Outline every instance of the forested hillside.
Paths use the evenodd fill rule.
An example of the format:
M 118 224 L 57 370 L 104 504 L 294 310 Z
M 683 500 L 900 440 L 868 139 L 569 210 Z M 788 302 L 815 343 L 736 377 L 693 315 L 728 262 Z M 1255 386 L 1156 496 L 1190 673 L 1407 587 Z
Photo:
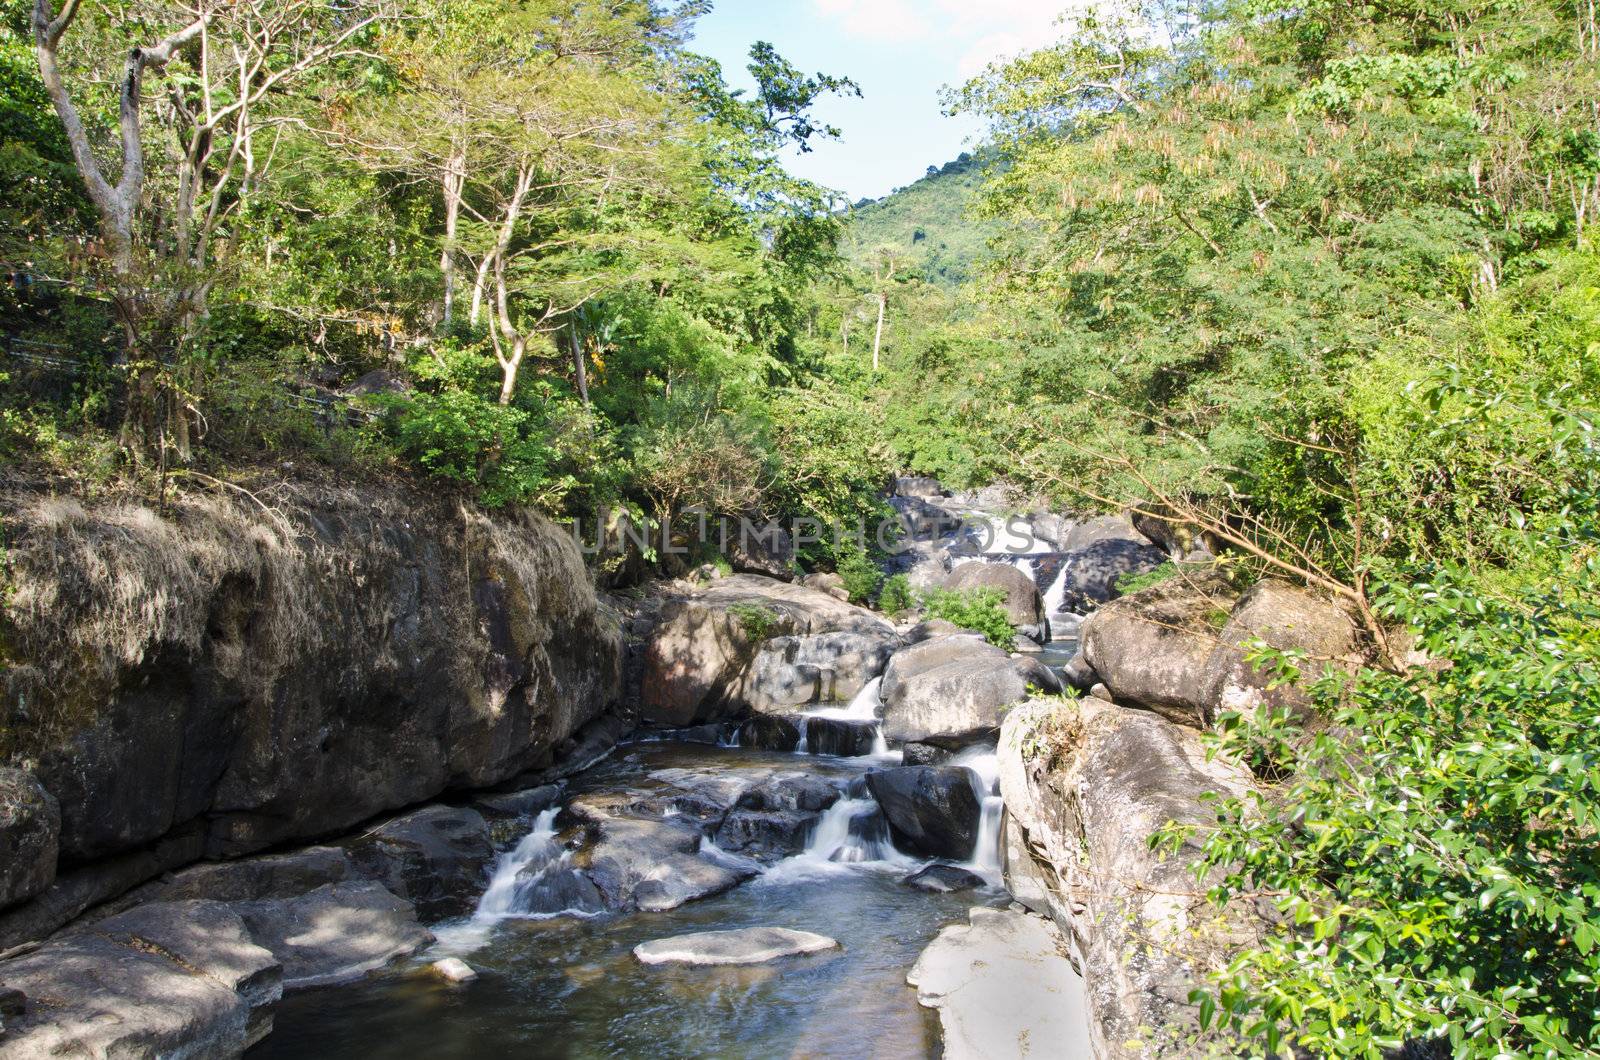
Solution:
M 896 257 L 905 272 L 942 287 L 954 287 L 971 280 L 998 226 L 974 216 L 987 170 L 985 156 L 964 155 L 940 167 L 930 166 L 925 177 L 879 200 L 857 202 L 850 212 L 844 251 L 847 259 L 860 268 L 870 269 L 875 256 L 886 253 Z

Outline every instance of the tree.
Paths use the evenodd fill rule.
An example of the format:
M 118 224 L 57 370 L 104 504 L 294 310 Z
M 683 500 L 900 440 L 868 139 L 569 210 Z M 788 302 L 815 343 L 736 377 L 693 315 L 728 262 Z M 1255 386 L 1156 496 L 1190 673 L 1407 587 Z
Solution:
M 117 47 L 124 27 L 114 23 L 88 41 L 87 67 L 105 77 L 116 53 L 125 55 L 115 79 L 118 162 L 113 180 L 95 150 L 95 132 L 85 123 L 63 67 L 62 44 L 81 15 L 81 0 L 69 0 L 56 12 L 50 0 L 34 0 L 33 32 L 41 79 L 62 124 L 77 169 L 97 214 L 124 340 L 122 356 L 132 375 L 125 442 L 170 429 L 179 457 L 188 458 L 188 418 L 157 369 L 189 339 L 219 275 L 218 237 L 226 220 L 253 194 L 272 158 L 271 132 L 290 117 L 283 105 L 284 92 L 312 71 L 360 53 L 359 41 L 386 12 L 380 2 L 361 1 L 338 10 L 311 0 L 204 0 L 176 12 L 167 7 L 135 10 L 125 26 L 128 33 L 142 35 L 146 24 L 165 27 L 153 42 Z M 162 75 L 165 91 L 153 99 L 144 93 L 147 76 Z M 167 398 L 165 423 L 155 422 L 157 393 Z

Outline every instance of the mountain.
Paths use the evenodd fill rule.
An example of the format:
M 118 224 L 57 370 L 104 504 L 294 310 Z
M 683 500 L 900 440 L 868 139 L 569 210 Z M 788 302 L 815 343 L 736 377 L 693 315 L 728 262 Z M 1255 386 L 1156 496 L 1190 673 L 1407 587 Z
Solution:
M 869 268 L 875 249 L 887 246 L 931 283 L 952 288 L 970 279 L 977 262 L 985 255 L 994 224 L 972 219 L 968 213 L 978 198 L 991 158 L 964 154 L 942 167 L 931 167 L 923 178 L 880 199 L 859 201 L 849 212 L 849 227 L 844 243 L 844 253 L 852 262 Z

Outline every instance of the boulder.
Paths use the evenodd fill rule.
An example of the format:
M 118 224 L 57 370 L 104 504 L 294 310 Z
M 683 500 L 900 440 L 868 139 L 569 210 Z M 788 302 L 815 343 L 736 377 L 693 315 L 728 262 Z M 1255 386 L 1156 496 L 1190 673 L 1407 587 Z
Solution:
M 513 792 L 481 795 L 473 797 L 472 804 L 482 815 L 498 818 L 531 818 L 559 802 L 564 790 L 560 784 L 548 784 Z
M 800 738 L 799 719 L 793 716 L 756 715 L 746 720 L 736 730 L 734 739 L 737 747 L 784 752 L 794 752 L 798 746 Z
M 943 1055 L 951 1060 L 1008 1060 L 1048 1056 L 1056 1060 L 1091 1060 L 1098 1055 L 1091 1049 L 1083 984 L 1069 961 L 1061 935 L 1049 921 L 1023 913 L 978 907 L 969 910 L 969 924 L 945 927 L 921 955 L 906 980 L 917 989 L 919 1004 L 938 1010 L 943 1038 Z
M 795 811 L 761 811 L 735 808 L 724 817 L 714 835 L 714 841 L 720 850 L 763 858 L 787 856 L 799 853 L 804 850 L 818 814 Z
M 742 521 L 736 526 L 730 521 L 728 526 L 726 556 L 734 572 L 788 580 L 794 568 L 795 552 L 793 537 L 775 522 L 758 520 Z
M 899 846 L 926 856 L 965 860 L 971 856 L 975 847 L 981 812 L 980 802 L 973 783 L 973 772 L 962 767 L 940 766 L 910 766 L 868 772 L 867 782 L 872 795 L 881 807 Z
M 253 940 L 273 953 L 283 964 L 284 987 L 303 987 L 352 979 L 382 967 L 397 958 L 411 955 L 434 941 L 434 936 L 419 924 L 413 906 L 374 881 L 328 884 L 298 897 L 235 903 L 233 907 L 246 924 Z
M 241 918 L 218 903 L 187 902 L 147 906 L 133 913 L 57 937 L 33 952 L 0 964 L 0 984 L 34 999 L 22 1016 L 7 1023 L 1 1051 L 8 1057 L 237 1056 L 271 1030 L 271 1008 L 281 994 L 281 965 L 274 955 L 251 939 Z
M 1166 561 L 1167 555 L 1137 531 L 1127 519 L 1121 516 L 1107 516 L 1075 524 L 1066 536 L 1063 559 L 1066 569 L 1063 585 L 1063 611 L 1086 612 L 1118 596 L 1117 583 L 1124 575 L 1143 573 L 1156 568 Z
M 1212 714 L 1212 678 L 1208 663 L 1220 643 L 1219 636 L 1238 593 L 1215 576 L 1184 576 L 1170 579 L 1141 592 L 1105 605 L 1086 620 L 1082 629 L 1082 654 L 1117 702 L 1137 704 L 1184 724 L 1206 726 Z
M 938 479 L 930 476 L 899 476 L 894 479 L 893 490 L 895 496 L 927 499 L 944 497 L 946 493 Z
M 823 778 L 809 773 L 774 774 L 744 790 L 737 798 L 736 807 L 763 811 L 796 810 L 816 814 L 828 809 L 842 796 L 840 790 Z
M 955 865 L 934 864 L 902 879 L 904 884 L 914 889 L 934 893 L 955 893 L 980 888 L 986 885 L 986 881 L 975 873 Z
M 1001 604 L 1013 626 L 1021 627 L 1048 628 L 1042 597 L 1031 575 L 1006 562 L 968 562 L 956 567 L 945 580 L 944 586 L 950 590 L 993 589 L 1002 593 Z
M 602 800 L 586 801 L 579 798 L 568 807 L 583 822 L 593 839 L 574 857 L 574 863 L 597 888 L 609 910 L 667 911 L 690 901 L 723 893 L 756 874 L 756 869 L 700 858 L 701 832 L 697 826 L 677 819 L 651 820 L 615 815 Z
M 0 768 L 0 909 L 42 893 L 55 879 L 57 862 L 60 815 L 58 803 L 31 774 L 17 769 Z
M 850 597 L 843 578 L 839 574 L 831 572 L 820 572 L 807 575 L 801 579 L 801 585 L 823 592 L 839 600 L 848 602 Z
M 1089 663 L 1081 649 L 1061 669 L 1061 678 L 1064 686 L 1080 693 L 1086 693 L 1099 682 L 1099 678 L 1093 667 Z
M 861 757 L 872 753 L 879 727 L 878 723 L 852 719 L 817 717 L 799 719 L 805 728 L 808 753 L 844 757 Z
M 813 933 L 774 927 L 756 927 L 694 933 L 645 942 L 633 949 L 634 958 L 647 965 L 675 963 L 697 966 L 713 966 L 761 964 L 787 957 L 821 952 L 839 948 L 837 940 Z
M 926 742 L 936 737 L 941 745 L 953 747 L 997 732 L 1005 707 L 1029 698 L 1032 687 L 1055 693 L 1061 691 L 1060 679 L 1047 667 L 1032 657 L 1013 657 L 975 637 L 959 636 L 923 642 L 897 653 L 890 661 L 883 683 L 883 733 L 888 740 Z
M 945 748 L 935 744 L 917 741 L 910 741 L 902 745 L 902 764 L 909 766 L 942 764 L 954 756 L 958 749 Z
M 850 701 L 873 678 L 880 675 L 894 650 L 901 645 L 899 637 L 890 629 L 867 633 L 851 631 L 771 638 L 760 648 L 744 681 L 744 701 L 755 711 L 765 713 L 789 713 L 806 704 Z
M 1019 707 L 1006 717 L 999 748 L 1000 785 L 1006 806 L 1006 876 L 1008 887 L 1034 905 L 1046 905 L 1080 956 L 1096 1056 L 1125 1059 L 1193 1056 L 1200 1036 L 1197 1007 L 1188 1001 L 1203 969 L 1224 967 L 1242 950 L 1258 945 L 1259 918 L 1247 900 L 1238 900 L 1222 911 L 1192 896 L 1204 893 L 1208 882 L 1196 883 L 1192 870 L 1201 853 L 1193 836 L 1176 851 L 1151 849 L 1148 838 L 1170 824 L 1194 826 L 1199 837 L 1216 822 L 1214 804 L 1202 796 L 1242 797 L 1252 784 L 1248 770 L 1240 764 L 1210 755 L 1198 732 L 1153 713 L 1085 699 L 1074 704 L 1040 700 Z
M 470 808 L 436 805 L 391 820 L 346 845 L 358 875 L 381 882 L 389 891 L 414 903 L 419 918 L 425 923 L 471 914 L 483 889 L 495 852 L 488 825 L 481 814 Z
M 1277 650 L 1296 650 L 1307 655 L 1301 667 L 1306 679 L 1315 678 L 1326 666 L 1349 666 L 1357 653 L 1356 625 L 1342 608 L 1323 597 L 1279 580 L 1270 579 L 1259 582 L 1240 597 L 1220 635 L 1219 642 L 1207 663 L 1207 708 L 1213 713 L 1223 710 L 1249 711 L 1264 703 L 1277 707 L 1287 705 L 1302 711 L 1308 708 L 1309 700 L 1299 683 L 1269 688 L 1275 677 L 1273 672 L 1259 669 L 1246 660 L 1251 644 L 1260 641 Z
M 686 726 L 733 717 L 750 706 L 747 683 L 756 655 L 770 638 L 844 631 L 881 636 L 892 636 L 892 625 L 868 610 L 850 605 L 818 590 L 751 575 L 739 575 L 719 580 L 702 592 L 670 602 L 664 608 L 647 646 L 640 702 L 646 721 L 667 726 Z

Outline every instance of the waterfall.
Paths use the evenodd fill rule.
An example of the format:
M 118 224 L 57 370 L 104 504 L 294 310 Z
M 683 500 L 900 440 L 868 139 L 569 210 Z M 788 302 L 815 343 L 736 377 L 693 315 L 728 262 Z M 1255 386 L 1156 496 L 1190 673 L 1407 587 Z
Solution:
M 950 764 L 965 767 L 972 776 L 973 788 L 981 807 L 979 827 L 973 854 L 966 866 L 992 882 L 998 881 L 1001 871 L 1000 830 L 1004 809 L 1004 800 L 997 792 L 999 773 L 997 752 L 974 747 L 953 758 Z
M 559 811 L 554 807 L 542 811 L 536 818 L 531 831 L 513 848 L 501 854 L 497 862 L 488 887 L 478 903 L 473 919 L 501 919 L 516 912 L 515 906 L 517 895 L 526 881 L 521 878 L 525 869 L 541 870 L 556 862 L 564 852 L 555 840 L 554 822 Z
M 1055 579 L 1044 595 L 1044 609 L 1048 618 L 1064 612 L 1066 588 L 1070 564 L 1070 560 L 1063 559 L 1059 570 Z
M 893 847 L 886 823 L 875 800 L 867 798 L 842 798 L 826 811 L 818 821 L 800 858 L 815 862 L 850 863 L 879 862 L 896 860 L 900 857 Z
M 882 677 L 874 677 L 868 681 L 847 705 L 817 708 L 804 712 L 799 718 L 801 738 L 795 753 L 811 753 L 815 743 L 817 753 L 841 753 L 832 749 L 838 744 L 827 731 L 822 731 L 818 740 L 810 739 L 809 719 L 846 723 L 859 728 L 870 727 L 872 738 L 870 749 L 864 754 L 874 757 L 885 757 L 890 755 L 880 718 Z M 856 744 L 854 752 L 844 752 L 860 755 L 860 744 Z
M 794 753 L 799 754 L 809 754 L 808 741 L 808 731 L 809 727 L 807 718 L 803 715 L 798 721 L 799 739 Z

